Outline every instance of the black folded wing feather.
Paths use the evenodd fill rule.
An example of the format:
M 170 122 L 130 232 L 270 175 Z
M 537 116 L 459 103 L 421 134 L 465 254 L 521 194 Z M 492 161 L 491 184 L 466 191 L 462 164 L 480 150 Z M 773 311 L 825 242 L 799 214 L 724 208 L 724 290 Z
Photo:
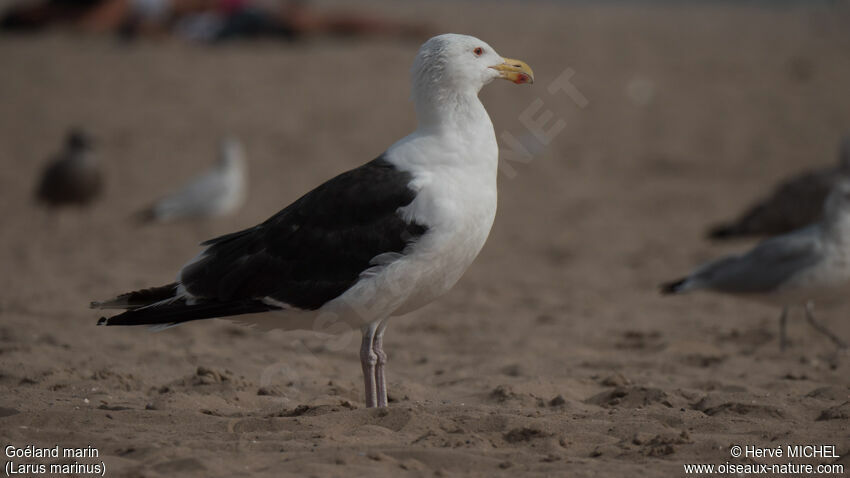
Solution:
M 179 297 L 177 284 L 123 294 L 110 301 L 92 303 L 97 308 L 127 308 L 124 313 L 99 321 L 101 325 L 173 324 L 193 320 L 263 312 L 279 308 L 263 301 L 267 296 L 295 308 L 314 310 L 340 295 L 358 281 L 362 272 L 371 267 L 372 258 L 385 253 L 403 253 L 406 247 L 427 232 L 426 226 L 403 220 L 398 210 L 414 201 L 415 193 L 410 187 L 411 175 L 396 168 L 382 157 L 335 177 L 308 193 L 260 225 L 206 241 L 207 248 L 199 259 L 188 265 L 181 272 L 180 283 L 192 297 Z
M 337 176 L 308 193 L 260 225 L 204 242 L 208 247 L 200 259 L 183 269 L 180 281 L 192 296 L 221 301 L 268 297 L 301 309 L 316 309 L 341 294 L 355 283 L 362 272 L 371 266 L 370 261 L 379 254 L 404 251 L 408 244 L 427 232 L 425 226 L 404 221 L 397 210 L 413 202 L 416 193 L 409 187 L 412 175 L 396 168 L 381 156 L 365 165 Z

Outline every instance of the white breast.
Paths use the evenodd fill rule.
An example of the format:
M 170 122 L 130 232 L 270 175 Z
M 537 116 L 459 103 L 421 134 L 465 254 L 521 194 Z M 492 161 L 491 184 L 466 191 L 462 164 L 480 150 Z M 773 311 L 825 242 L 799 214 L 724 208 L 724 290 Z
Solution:
M 828 242 L 824 246 L 822 259 L 811 267 L 797 274 L 779 288 L 773 301 L 785 305 L 793 305 L 804 304 L 809 301 L 813 301 L 817 304 L 824 305 L 840 302 L 846 302 L 847 291 L 850 286 L 850 256 L 845 245 Z
M 484 125 L 490 128 L 469 136 L 472 140 L 447 139 L 443 136 L 413 135 L 393 146 L 387 153 L 388 160 L 414 176 L 410 186 L 418 193 L 412 203 L 399 211 L 405 219 L 428 227 L 427 232 L 398 257 L 369 271 L 357 284 L 323 308 L 348 316 L 343 310 L 355 312 L 357 319 L 347 318 L 347 322 L 369 323 L 374 320 L 407 313 L 423 306 L 448 291 L 461 277 L 481 250 L 488 236 L 495 217 L 497 202 L 496 177 L 498 162 L 498 151 L 490 120 Z

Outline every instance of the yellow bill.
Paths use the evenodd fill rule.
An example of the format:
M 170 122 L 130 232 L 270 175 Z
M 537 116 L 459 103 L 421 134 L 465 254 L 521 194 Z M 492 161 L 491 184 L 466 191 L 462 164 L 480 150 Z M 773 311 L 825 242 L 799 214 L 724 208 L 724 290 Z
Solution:
M 500 78 L 508 80 L 516 84 L 533 83 L 533 72 L 527 63 L 520 60 L 507 58 L 503 58 L 503 63 L 489 67 L 500 72 Z

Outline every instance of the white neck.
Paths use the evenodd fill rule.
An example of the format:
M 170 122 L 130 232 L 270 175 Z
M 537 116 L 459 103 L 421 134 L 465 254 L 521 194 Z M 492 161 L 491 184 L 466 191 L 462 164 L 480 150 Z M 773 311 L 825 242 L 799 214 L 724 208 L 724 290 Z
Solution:
M 491 184 L 495 183 L 498 166 L 498 147 L 492 123 L 487 112 L 477 95 L 479 88 L 439 88 L 436 81 L 428 82 L 415 79 L 412 96 L 418 124 L 416 131 L 399 141 L 387 150 L 393 163 L 407 170 L 422 170 L 432 174 L 436 171 L 456 179 L 461 174 Z
M 442 85 L 443 78 L 428 75 L 424 75 L 414 80 L 412 98 L 414 102 L 418 123 L 418 130 L 430 130 L 434 128 L 453 128 L 479 123 L 485 118 L 489 121 L 489 117 L 478 97 L 480 87 L 476 87 L 456 85 Z

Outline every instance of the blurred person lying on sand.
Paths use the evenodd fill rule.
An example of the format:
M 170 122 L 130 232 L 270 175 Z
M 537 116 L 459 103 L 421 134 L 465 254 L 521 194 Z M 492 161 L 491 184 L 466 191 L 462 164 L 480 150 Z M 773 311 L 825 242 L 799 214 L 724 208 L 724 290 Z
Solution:
M 368 14 L 349 11 L 319 11 L 310 7 L 302 0 L 287 1 L 269 0 L 43 0 L 34 2 L 23 1 L 9 8 L 0 18 L 0 30 L 33 31 L 56 25 L 63 25 L 94 33 L 116 33 L 126 38 L 141 36 L 157 36 L 173 33 L 193 40 L 216 41 L 246 37 L 275 37 L 292 40 L 321 35 L 346 36 L 364 35 L 417 39 L 428 35 L 429 29 L 424 25 L 391 20 Z

